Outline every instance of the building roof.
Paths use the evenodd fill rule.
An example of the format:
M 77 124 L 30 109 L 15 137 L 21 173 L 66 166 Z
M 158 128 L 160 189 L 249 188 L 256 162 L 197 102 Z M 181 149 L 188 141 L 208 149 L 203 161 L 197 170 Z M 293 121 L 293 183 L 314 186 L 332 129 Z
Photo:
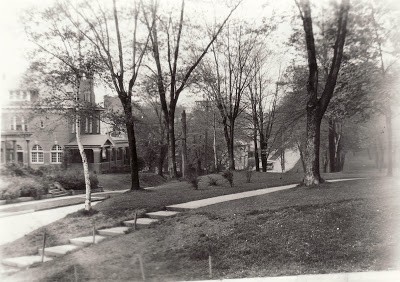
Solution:
M 111 146 L 115 146 L 115 144 L 112 139 L 109 135 L 93 134 L 89 135 L 81 135 L 81 141 L 84 147 L 100 147 Z M 71 142 L 65 145 L 67 147 L 77 147 L 77 144 L 76 139 Z

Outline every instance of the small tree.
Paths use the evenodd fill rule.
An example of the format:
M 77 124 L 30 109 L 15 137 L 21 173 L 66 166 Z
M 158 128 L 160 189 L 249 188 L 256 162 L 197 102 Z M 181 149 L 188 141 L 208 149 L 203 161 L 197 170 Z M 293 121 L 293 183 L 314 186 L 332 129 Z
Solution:
M 85 77 L 93 78 L 93 74 L 97 69 L 96 62 L 97 58 L 94 53 L 83 40 L 82 34 L 78 31 L 70 30 L 65 20 L 60 16 L 62 10 L 59 4 L 39 12 L 30 10 L 26 12 L 26 16 L 25 23 L 36 22 L 41 23 L 36 26 L 32 25 L 25 25 L 25 29 L 27 34 L 30 39 L 37 47 L 34 53 L 34 58 L 31 62 L 30 74 L 37 74 L 28 80 L 32 80 L 36 78 L 35 82 L 44 86 L 44 94 L 48 94 L 36 104 L 36 111 L 42 113 L 48 113 L 55 112 L 63 115 L 74 121 L 76 142 L 77 142 L 82 162 L 85 180 L 86 189 L 85 210 L 89 211 L 91 208 L 91 189 L 89 177 L 89 172 L 87 160 L 80 137 L 80 126 L 82 116 L 91 114 L 94 109 L 92 105 L 78 99 L 81 91 L 82 79 Z M 72 87 L 73 91 L 69 91 Z

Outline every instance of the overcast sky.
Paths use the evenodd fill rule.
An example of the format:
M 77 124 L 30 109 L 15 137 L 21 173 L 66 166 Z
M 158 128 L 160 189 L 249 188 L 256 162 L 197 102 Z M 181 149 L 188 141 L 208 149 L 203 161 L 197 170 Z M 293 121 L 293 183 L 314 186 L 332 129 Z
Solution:
M 23 10 L 28 8 L 33 5 L 47 6 L 55 0 L 14 0 L 8 1 L 0 0 L 0 36 L 1 40 L 0 51 L 0 81 L 2 90 L 18 87 L 18 79 L 28 66 L 27 50 L 32 46 L 27 40 L 23 29 L 23 25 L 20 21 L 20 16 Z M 277 14 L 293 14 L 294 0 L 243 0 L 240 6 L 234 13 L 233 18 L 244 18 L 256 21 L 260 19 L 264 16 L 269 16 L 272 10 Z M 212 23 L 218 17 L 221 19 L 226 16 L 227 10 L 217 3 L 222 2 L 231 2 L 234 0 L 187 0 L 187 10 L 190 10 L 190 6 L 197 5 L 201 6 L 200 11 L 196 16 Z M 170 8 L 175 7 L 179 10 L 180 0 L 160 0 L 162 6 Z M 290 24 L 285 24 L 281 26 L 281 33 L 290 33 Z M 393 0 L 381 0 L 384 1 L 395 1 Z M 398 1 L 398 6 L 400 6 L 400 1 Z

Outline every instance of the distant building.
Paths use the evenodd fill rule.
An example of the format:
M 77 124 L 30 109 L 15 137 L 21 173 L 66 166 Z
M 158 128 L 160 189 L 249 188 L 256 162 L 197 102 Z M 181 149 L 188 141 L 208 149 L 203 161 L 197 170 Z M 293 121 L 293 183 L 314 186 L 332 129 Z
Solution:
M 81 159 L 75 137 L 75 124 L 73 116 L 63 115 L 50 108 L 42 108 L 43 114 L 33 111 L 33 104 L 40 98 L 37 90 L 22 90 L 18 89 L 9 91 L 1 110 L 1 163 L 17 163 L 34 168 L 46 165 L 64 166 L 68 168 L 81 168 Z M 100 113 L 103 109 L 96 106 L 92 79 L 83 79 L 80 86 L 79 100 L 88 102 L 94 106 L 90 115 L 81 116 L 81 124 L 80 128 L 81 138 L 88 160 L 90 170 L 100 173 L 109 170 L 115 166 L 129 164 L 128 144 L 127 140 L 113 140 L 112 136 L 100 134 Z M 72 109 L 65 106 L 67 112 Z

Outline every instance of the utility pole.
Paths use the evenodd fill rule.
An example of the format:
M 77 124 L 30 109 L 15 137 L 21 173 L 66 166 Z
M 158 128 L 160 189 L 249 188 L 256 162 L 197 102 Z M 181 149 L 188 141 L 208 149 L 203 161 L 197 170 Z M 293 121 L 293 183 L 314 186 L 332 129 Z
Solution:
M 187 177 L 187 164 L 188 166 L 187 159 L 187 132 L 186 117 L 186 113 L 184 109 L 181 116 L 182 132 L 182 177 L 185 178 Z

